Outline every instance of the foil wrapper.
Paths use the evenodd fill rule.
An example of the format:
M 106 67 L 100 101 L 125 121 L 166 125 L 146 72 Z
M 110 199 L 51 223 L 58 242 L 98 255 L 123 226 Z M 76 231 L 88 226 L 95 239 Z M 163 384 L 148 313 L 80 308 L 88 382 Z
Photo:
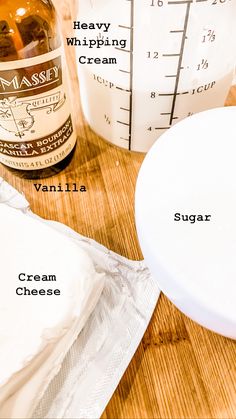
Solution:
M 106 276 L 105 285 L 100 299 L 94 311 L 87 322 L 84 328 L 66 355 L 58 373 L 51 382 L 33 414 L 32 419 L 45 418 L 63 418 L 74 419 L 89 418 L 93 419 L 100 417 L 116 388 L 121 378 L 129 364 L 142 338 L 151 318 L 160 294 L 157 284 L 143 261 L 131 261 L 111 251 L 94 241 L 79 234 L 61 223 L 43 220 L 73 240 L 87 252 L 93 260 L 97 271 L 104 272 Z M 19 192 L 0 178 L 0 202 L 23 211 L 27 216 L 40 218 L 31 212 L 30 205 L 23 194 Z

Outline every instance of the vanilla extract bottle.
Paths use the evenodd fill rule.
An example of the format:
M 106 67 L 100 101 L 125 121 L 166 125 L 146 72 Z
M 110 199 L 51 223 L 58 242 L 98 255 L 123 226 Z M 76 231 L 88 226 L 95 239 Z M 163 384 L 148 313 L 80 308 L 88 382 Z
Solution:
M 71 160 L 76 145 L 76 135 L 73 126 L 69 101 L 65 67 L 65 61 L 57 16 L 51 0 L 0 0 L 0 162 L 21 176 L 27 178 L 42 178 L 50 176 L 64 169 Z

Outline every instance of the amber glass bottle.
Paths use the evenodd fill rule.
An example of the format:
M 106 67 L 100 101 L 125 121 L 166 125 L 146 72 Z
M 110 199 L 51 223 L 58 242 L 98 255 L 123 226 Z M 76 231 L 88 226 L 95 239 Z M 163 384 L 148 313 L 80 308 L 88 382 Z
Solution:
M 0 0 L 0 162 L 7 166 L 16 173 L 27 178 L 40 178 L 52 175 L 63 169 L 70 161 L 75 147 L 76 137 L 73 127 L 69 102 L 65 69 L 65 63 L 61 43 L 60 29 L 54 7 L 51 0 Z

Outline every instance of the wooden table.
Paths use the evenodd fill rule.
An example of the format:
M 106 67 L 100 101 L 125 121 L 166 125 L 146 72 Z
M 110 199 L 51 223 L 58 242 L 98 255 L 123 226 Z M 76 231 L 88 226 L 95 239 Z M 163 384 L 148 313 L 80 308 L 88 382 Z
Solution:
M 217 335 L 199 326 L 182 314 L 162 295 L 154 313 L 152 320 L 136 353 L 104 413 L 102 418 L 236 418 L 236 342 Z M 132 259 L 142 258 L 136 235 L 134 215 L 134 194 L 137 175 L 143 159 L 143 155 L 122 151 L 104 142 L 91 131 L 84 120 L 80 109 L 78 85 L 73 62 L 73 48 L 69 52 L 70 67 L 73 86 L 75 111 L 78 136 L 78 144 L 75 156 L 67 169 L 59 175 L 44 181 L 45 185 L 75 183 L 87 186 L 87 193 L 50 193 L 36 192 L 32 182 L 14 176 L 1 165 L 0 175 L 19 190 L 24 192 L 31 205 L 33 211 L 43 217 L 65 223 L 83 235 L 91 237 L 114 251 Z M 65 2 L 57 1 L 57 7 L 61 6 L 67 34 L 70 30 L 70 12 Z M 227 104 L 236 104 L 236 88 L 233 88 Z

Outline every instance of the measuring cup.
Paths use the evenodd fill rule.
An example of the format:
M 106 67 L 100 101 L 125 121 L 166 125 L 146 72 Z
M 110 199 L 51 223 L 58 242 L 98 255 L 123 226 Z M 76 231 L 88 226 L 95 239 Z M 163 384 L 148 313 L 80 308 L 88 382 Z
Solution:
M 80 24 L 77 34 L 81 44 L 76 49 L 83 111 L 88 122 L 95 132 L 113 144 L 130 150 L 146 152 L 163 132 L 180 120 L 197 112 L 223 105 L 233 79 L 236 60 L 236 0 L 83 0 L 79 1 L 79 13 L 76 27 Z M 101 23 L 110 25 L 105 27 Z

